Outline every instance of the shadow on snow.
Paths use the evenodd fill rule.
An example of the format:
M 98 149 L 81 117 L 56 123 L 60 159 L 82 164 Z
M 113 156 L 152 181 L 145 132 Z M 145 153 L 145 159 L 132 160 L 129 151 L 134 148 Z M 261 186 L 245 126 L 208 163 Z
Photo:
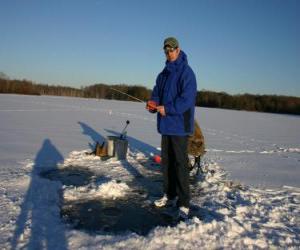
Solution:
M 59 216 L 55 217 L 56 213 L 59 215 L 59 211 L 55 211 L 52 204 L 61 200 L 61 183 L 59 186 L 55 185 L 49 185 L 49 182 L 39 177 L 38 173 L 45 169 L 50 169 L 48 168 L 56 169 L 58 163 L 62 162 L 64 158 L 57 149 L 51 142 L 49 139 L 45 139 L 41 148 L 38 152 L 35 159 L 31 176 L 31 180 L 26 194 L 21 207 L 21 211 L 16 222 L 16 226 L 12 241 L 12 249 L 18 248 L 18 244 L 27 233 L 30 230 L 29 242 L 25 247 L 29 249 L 67 249 L 67 245 L 65 237 L 64 226 L 54 227 L 52 226 L 53 220 L 59 220 Z

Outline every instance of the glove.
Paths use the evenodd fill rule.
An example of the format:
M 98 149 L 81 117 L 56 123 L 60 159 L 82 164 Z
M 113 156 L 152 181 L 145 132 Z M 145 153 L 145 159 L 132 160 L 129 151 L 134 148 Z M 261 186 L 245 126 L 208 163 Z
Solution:
M 146 108 L 149 112 L 154 113 L 158 112 L 157 111 L 156 106 L 157 108 L 157 103 L 154 101 L 153 100 L 149 100 L 148 102 L 147 100 Z

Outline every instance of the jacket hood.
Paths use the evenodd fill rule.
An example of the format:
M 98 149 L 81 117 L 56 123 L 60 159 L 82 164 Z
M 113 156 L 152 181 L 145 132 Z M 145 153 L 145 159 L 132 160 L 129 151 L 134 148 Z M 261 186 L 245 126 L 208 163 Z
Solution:
M 188 64 L 187 56 L 184 51 L 181 50 L 178 57 L 175 61 L 171 62 L 167 60 L 166 63 L 166 67 L 165 67 L 168 71 L 172 71 L 177 69 L 187 64 Z

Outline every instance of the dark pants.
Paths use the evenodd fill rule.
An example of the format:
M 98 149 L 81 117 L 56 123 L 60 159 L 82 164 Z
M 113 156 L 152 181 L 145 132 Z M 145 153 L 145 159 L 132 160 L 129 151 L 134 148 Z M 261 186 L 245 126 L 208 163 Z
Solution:
M 187 146 L 188 136 L 176 136 L 162 135 L 162 162 L 164 181 L 164 192 L 170 200 L 178 196 L 178 206 L 182 206 L 189 207 L 190 196 L 189 183 L 188 157 L 187 152 Z

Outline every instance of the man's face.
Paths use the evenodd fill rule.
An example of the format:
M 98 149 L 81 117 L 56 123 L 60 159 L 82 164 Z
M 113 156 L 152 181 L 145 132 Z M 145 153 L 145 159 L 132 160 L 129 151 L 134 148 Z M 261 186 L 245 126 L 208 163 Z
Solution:
M 166 59 L 170 62 L 171 62 L 175 61 L 178 57 L 180 52 L 180 48 L 176 48 L 176 49 L 170 47 L 166 47 L 165 49 L 164 47 L 165 56 L 166 54 Z

